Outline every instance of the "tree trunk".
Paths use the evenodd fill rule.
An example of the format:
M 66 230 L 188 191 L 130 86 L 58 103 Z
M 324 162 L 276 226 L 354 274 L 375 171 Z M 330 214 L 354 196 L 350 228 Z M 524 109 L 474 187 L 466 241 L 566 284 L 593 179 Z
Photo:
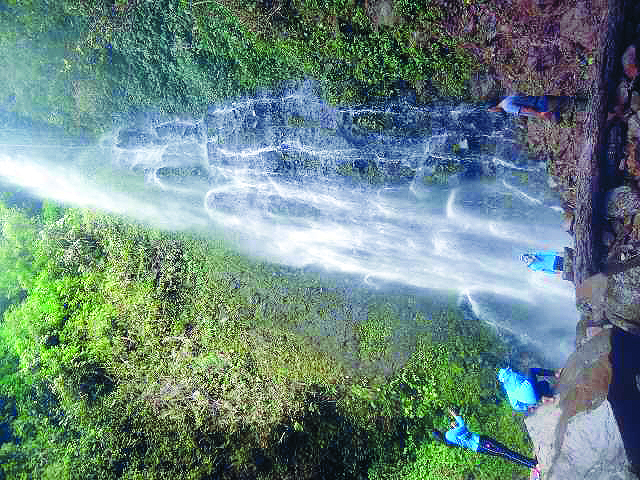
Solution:
M 574 233 L 575 245 L 574 278 L 577 286 L 588 277 L 600 271 L 603 254 L 603 246 L 601 242 L 601 225 L 604 221 L 603 194 L 600 187 L 606 184 L 601 177 L 601 166 L 607 151 L 607 134 L 606 121 L 609 101 L 613 90 L 611 83 L 616 73 L 621 70 L 620 59 L 622 52 L 621 46 L 624 5 L 624 0 L 608 0 L 608 25 L 601 39 L 600 57 L 601 70 L 600 75 L 594 83 L 594 92 L 590 99 L 586 124 L 586 130 L 594 133 L 587 139 L 578 162 L 578 170 L 576 188 L 576 204 Z

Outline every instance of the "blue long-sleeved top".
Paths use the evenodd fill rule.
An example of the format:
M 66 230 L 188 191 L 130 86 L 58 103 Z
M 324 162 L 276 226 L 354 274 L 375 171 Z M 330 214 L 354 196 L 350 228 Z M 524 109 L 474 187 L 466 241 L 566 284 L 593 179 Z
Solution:
M 447 431 L 445 435 L 446 440 L 451 443 L 456 444 L 462 447 L 477 451 L 479 446 L 479 435 L 468 430 L 461 416 L 455 416 L 457 426 Z
M 556 259 L 559 256 L 557 251 L 542 251 L 540 252 L 532 252 L 531 255 L 535 255 L 537 259 L 527 266 L 531 269 L 535 271 L 542 271 L 548 273 L 555 273 L 554 267 Z
M 531 380 L 524 375 L 514 371 L 509 368 L 499 370 L 498 378 L 504 386 L 508 398 L 513 409 L 517 411 L 523 412 L 527 411 L 529 406 L 533 406 L 537 404 L 537 397 Z

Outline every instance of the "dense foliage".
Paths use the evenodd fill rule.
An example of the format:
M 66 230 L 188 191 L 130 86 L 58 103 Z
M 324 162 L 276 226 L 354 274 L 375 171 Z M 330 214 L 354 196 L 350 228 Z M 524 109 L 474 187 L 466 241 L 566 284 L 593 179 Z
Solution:
M 521 425 L 515 421 L 495 386 L 495 369 L 499 361 L 499 342 L 481 327 L 467 325 L 456 312 L 416 312 L 414 320 L 420 330 L 407 363 L 388 378 L 368 374 L 345 363 L 337 351 L 350 348 L 363 366 L 396 356 L 394 340 L 405 321 L 396 307 L 380 298 L 369 298 L 367 322 L 349 322 L 353 311 L 344 290 L 319 277 L 246 260 L 213 241 L 191 234 L 175 234 L 148 229 L 116 218 L 79 210 L 63 210 L 47 202 L 41 210 L 1 206 L 1 293 L 12 301 L 0 324 L 0 430 L 0 464 L 6 478 L 264 478 L 463 478 L 504 479 L 524 470 L 501 460 L 434 443 L 428 434 L 431 428 L 447 428 L 446 408 L 455 404 L 473 429 L 496 438 L 522 452 L 530 449 Z M 346 319 L 350 340 L 330 348 L 330 335 L 320 342 L 300 333 L 302 325 L 328 325 L 337 317 Z
M 427 310 L 375 295 L 363 301 L 366 319 L 361 322 L 348 298 L 354 293 L 318 276 L 247 260 L 207 237 L 151 230 L 123 219 L 80 210 L 65 210 L 49 203 L 20 205 L 8 197 L 0 207 L 0 291 L 3 317 L 0 329 L 0 474 L 10 478 L 127 478 L 279 478 L 509 478 L 523 470 L 505 462 L 437 444 L 427 435 L 431 428 L 447 428 L 446 407 L 456 404 L 472 427 L 525 452 L 529 449 L 523 430 L 500 399 L 494 381 L 498 341 L 480 327 L 470 328 L 455 311 Z M 153 2 L 27 0 L 0 5 L 0 81 L 5 87 L 0 106 L 34 122 L 94 136 L 126 116 L 150 109 L 166 112 L 202 112 L 209 104 L 311 74 L 331 102 L 363 102 L 401 92 L 407 86 L 435 87 L 441 95 L 460 94 L 472 65 L 443 24 L 464 2 L 395 1 L 392 22 L 372 21 L 367 2 L 298 0 L 285 2 L 160 0 Z M 370 168 L 358 173 L 375 184 L 384 181 L 384 172 Z M 360 126 L 375 131 L 385 126 L 383 117 Z M 408 323 L 416 328 L 402 334 Z
M 362 5 L 352 0 L 259 2 L 244 0 L 213 2 L 194 2 L 183 0 L 160 0 L 153 2 L 60 1 L 30 0 L 0 7 L 0 81 L 6 87 L 0 105 L 36 121 L 63 127 L 69 132 L 96 135 L 123 116 L 142 110 L 199 113 L 212 103 L 267 87 L 276 88 L 284 82 L 310 76 L 316 80 L 329 100 L 335 103 L 363 102 L 396 94 L 410 87 L 446 95 L 460 95 L 473 68 L 472 58 L 459 47 L 462 40 L 450 35 L 443 26 L 464 2 L 395 2 L 394 23 L 373 23 Z

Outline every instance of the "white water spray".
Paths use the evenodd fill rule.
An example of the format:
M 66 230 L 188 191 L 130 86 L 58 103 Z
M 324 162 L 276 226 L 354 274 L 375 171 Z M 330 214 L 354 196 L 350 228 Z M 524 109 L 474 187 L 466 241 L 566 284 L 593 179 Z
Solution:
M 562 361 L 572 349 L 576 312 L 571 284 L 530 271 L 517 259 L 525 249 L 561 249 L 570 239 L 561 229 L 557 201 L 549 198 L 543 171 L 520 158 L 507 126 L 480 110 L 463 106 L 427 108 L 399 104 L 376 108 L 342 110 L 329 107 L 304 90 L 278 98 L 258 98 L 212 108 L 202 119 L 149 121 L 141 128 L 118 131 L 104 138 L 98 147 L 52 149 L 7 142 L 0 149 L 0 173 L 7 180 L 37 193 L 66 203 L 122 213 L 171 229 L 209 226 L 251 255 L 299 267 L 311 265 L 359 276 L 365 285 L 403 284 L 426 289 L 454 291 L 469 304 L 477 316 L 537 348 L 551 361 Z M 514 187 L 513 174 L 526 171 L 531 184 Z M 543 351 L 551 343 L 555 351 Z

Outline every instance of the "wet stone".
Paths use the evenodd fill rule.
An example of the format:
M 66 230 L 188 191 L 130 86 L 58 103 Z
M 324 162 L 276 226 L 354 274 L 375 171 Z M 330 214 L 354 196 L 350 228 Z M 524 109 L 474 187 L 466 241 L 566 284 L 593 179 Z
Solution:
M 118 135 L 117 147 L 122 148 L 130 148 L 146 146 L 150 145 L 155 143 L 156 137 L 150 133 L 137 130 L 121 130 Z
M 638 92 L 634 91 L 633 90 L 632 94 L 630 107 L 633 112 L 637 113 L 640 109 L 640 95 Z
M 171 123 L 169 124 L 164 124 L 159 126 L 155 128 L 156 133 L 159 138 L 172 137 L 181 137 L 186 129 L 184 124 Z
M 622 64 L 625 75 L 632 80 L 637 74 L 638 70 L 638 63 L 636 53 L 636 48 L 634 44 L 630 44 L 625 51 L 622 57 Z
M 629 100 L 629 96 L 630 82 L 624 78 L 618 85 L 616 92 L 616 105 L 623 108 Z
M 627 133 L 627 137 L 629 140 L 636 139 L 640 138 L 640 114 L 635 114 L 629 118 L 628 123 Z
M 606 208 L 607 216 L 611 218 L 623 218 L 629 215 L 633 215 L 640 212 L 640 192 L 628 186 L 621 186 L 607 192 L 606 197 Z

